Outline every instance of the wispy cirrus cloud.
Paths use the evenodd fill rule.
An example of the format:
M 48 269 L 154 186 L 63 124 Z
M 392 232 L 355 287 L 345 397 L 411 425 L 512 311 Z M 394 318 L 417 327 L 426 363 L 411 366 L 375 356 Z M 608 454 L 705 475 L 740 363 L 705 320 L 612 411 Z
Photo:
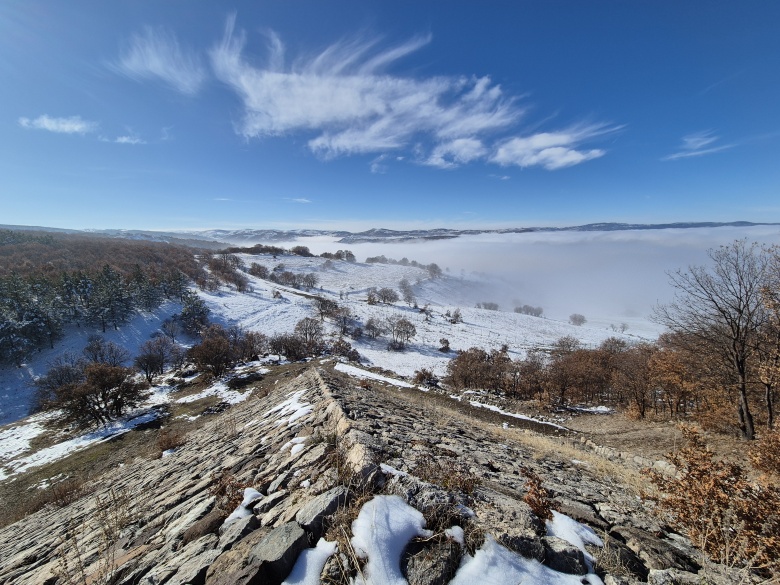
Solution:
M 310 199 L 301 197 L 299 198 L 284 198 L 287 200 L 295 203 L 304 204 L 308 204 L 313 202 Z
M 622 127 L 603 124 L 591 124 L 589 125 L 576 125 L 557 132 L 542 132 L 524 137 L 514 137 L 500 143 L 491 158 L 491 162 L 504 166 L 517 166 L 522 167 L 541 166 L 548 170 L 555 170 L 574 165 L 603 156 L 606 152 L 601 149 L 582 149 L 581 144 L 600 136 L 619 131 Z
M 402 58 L 421 49 L 431 42 L 431 36 L 416 37 L 394 47 L 381 48 L 378 39 L 359 38 L 338 42 L 312 56 L 288 60 L 282 40 L 274 32 L 267 32 L 267 59 L 260 65 L 245 58 L 246 34 L 235 29 L 235 17 L 229 17 L 223 39 L 210 50 L 211 65 L 217 77 L 239 96 L 243 104 L 243 117 L 236 127 L 238 133 L 248 139 L 282 136 L 309 132 L 308 149 L 323 159 L 356 154 L 378 154 L 371 162 L 371 172 L 385 172 L 387 168 L 383 154 L 407 150 L 414 162 L 440 168 L 452 168 L 477 161 L 490 162 L 501 165 L 536 166 L 554 170 L 603 156 L 605 150 L 580 148 L 582 143 L 618 128 L 602 125 L 578 126 L 561 131 L 518 137 L 518 125 L 526 113 L 517 96 L 508 95 L 487 76 L 477 77 L 432 76 L 419 78 L 387 72 Z M 556 143 L 542 148 L 534 145 L 552 137 Z
M 18 122 L 23 128 L 44 130 L 56 133 L 75 134 L 84 134 L 96 131 L 98 127 L 98 123 L 82 119 L 80 116 L 62 117 L 51 117 L 45 114 L 33 119 L 22 117 L 18 118 Z
M 720 138 L 711 130 L 706 130 L 682 136 L 682 140 L 677 152 L 664 157 L 660 160 L 666 161 L 707 155 L 723 151 L 734 147 L 737 144 L 714 145 Z
M 454 140 L 439 144 L 433 150 L 430 156 L 425 162 L 425 164 L 441 168 L 453 168 L 485 157 L 487 150 L 482 141 L 474 138 L 459 138 Z
M 133 35 L 120 53 L 119 60 L 113 64 L 113 68 L 133 79 L 159 79 L 181 93 L 191 95 L 196 94 L 207 78 L 207 72 L 200 57 L 195 52 L 182 47 L 173 33 L 162 27 L 145 27 L 141 33 Z

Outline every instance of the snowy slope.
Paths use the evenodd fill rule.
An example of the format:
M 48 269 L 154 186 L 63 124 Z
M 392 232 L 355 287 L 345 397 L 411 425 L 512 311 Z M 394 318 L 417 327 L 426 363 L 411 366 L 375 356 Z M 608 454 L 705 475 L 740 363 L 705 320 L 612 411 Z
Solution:
M 141 344 L 148 340 L 153 333 L 159 329 L 163 321 L 181 310 L 181 305 L 168 301 L 153 313 L 139 313 L 117 331 L 110 327 L 103 334 L 99 327 L 84 325 L 80 327 L 70 326 L 66 329 L 64 338 L 55 344 L 53 349 L 44 349 L 34 354 L 23 364 L 19 367 L 12 366 L 0 368 L 0 426 L 26 416 L 29 412 L 34 391 L 33 383 L 36 378 L 46 373 L 52 360 L 68 351 L 80 355 L 87 343 L 90 335 L 100 335 L 107 341 L 111 341 L 123 347 L 130 353 L 131 359 L 136 355 Z
M 473 346 L 495 349 L 508 344 L 511 357 L 521 357 L 527 349 L 538 346 L 548 347 L 561 337 L 571 335 L 578 338 L 586 346 L 594 347 L 608 337 L 619 336 L 636 341 L 637 336 L 622 335 L 604 327 L 576 327 L 566 323 L 514 313 L 473 308 L 476 303 L 489 300 L 490 280 L 462 275 L 431 280 L 426 270 L 410 266 L 355 263 L 333 261 L 333 269 L 325 269 L 325 259 L 245 254 L 240 256 L 247 265 L 256 262 L 271 268 L 282 263 L 285 270 L 296 273 L 315 273 L 319 280 L 318 288 L 310 291 L 299 291 L 249 276 L 253 292 L 242 294 L 224 289 L 217 294 L 199 293 L 214 314 L 225 323 L 236 324 L 246 329 L 271 334 L 292 331 L 297 321 L 306 316 L 316 316 L 311 296 L 316 295 L 331 299 L 350 309 L 361 324 L 372 318 L 383 320 L 395 314 L 405 317 L 415 325 L 417 333 L 404 352 L 387 351 L 388 340 L 386 336 L 373 340 L 365 337 L 349 341 L 369 363 L 395 372 L 404 376 L 411 376 L 421 368 L 428 368 L 438 375 L 444 375 L 447 364 L 454 354 L 439 352 L 441 338 L 448 339 L 453 350 L 467 349 Z M 427 322 L 423 314 L 401 302 L 390 305 L 367 305 L 365 292 L 371 287 L 388 287 L 398 290 L 398 282 L 405 277 L 413 286 L 419 307 L 429 303 L 434 314 Z M 445 316 L 445 312 L 460 309 L 464 322 L 452 325 Z M 326 330 L 335 336 L 335 326 L 326 323 Z M 274 289 L 282 294 L 282 299 L 272 299 Z
M 575 327 L 563 322 L 517 314 L 509 311 L 492 311 L 474 308 L 476 303 L 493 301 L 492 292 L 506 284 L 488 277 L 462 274 L 431 280 L 426 270 L 411 266 L 333 261 L 330 269 L 320 257 L 279 256 L 241 254 L 247 266 L 256 261 L 272 269 L 282 263 L 285 270 L 300 274 L 315 273 L 319 281 L 318 288 L 308 291 L 291 289 L 248 275 L 252 292 L 241 294 L 225 287 L 216 292 L 196 291 L 209 307 L 213 321 L 271 335 L 292 332 L 299 319 L 316 315 L 312 298 L 317 295 L 331 299 L 349 308 L 362 325 L 371 317 L 382 320 L 394 315 L 402 315 L 415 325 L 417 333 L 404 352 L 387 351 L 388 338 L 349 340 L 369 364 L 391 370 L 403 376 L 412 376 L 417 369 L 428 368 L 441 377 L 452 355 L 439 352 L 440 339 L 447 338 L 453 351 L 476 346 L 490 350 L 508 344 L 512 358 L 522 356 L 527 349 L 536 346 L 548 346 L 564 335 L 574 335 L 587 346 L 595 346 L 608 337 L 618 335 L 603 323 Z M 157 331 L 164 320 L 181 310 L 177 303 L 167 303 L 153 314 L 139 314 L 117 331 L 110 329 L 104 334 L 94 327 L 70 327 L 64 339 L 51 350 L 44 350 L 31 357 L 23 366 L 0 369 L 0 424 L 7 424 L 28 414 L 32 399 L 34 379 L 46 372 L 52 359 L 68 351 L 80 354 L 90 334 L 100 334 L 124 347 L 134 356 L 141 344 Z M 391 305 L 368 305 L 365 301 L 369 287 L 397 289 L 402 277 L 412 284 L 419 306 L 430 304 L 432 315 L 428 321 L 423 314 L 401 302 Z M 631 326 L 624 338 L 636 341 L 635 331 L 652 338 L 652 327 Z M 457 309 L 461 310 L 464 322 L 452 325 L 444 315 Z M 336 335 L 334 324 L 326 323 L 326 330 L 332 337 Z M 275 291 L 281 294 L 281 298 L 272 298 Z

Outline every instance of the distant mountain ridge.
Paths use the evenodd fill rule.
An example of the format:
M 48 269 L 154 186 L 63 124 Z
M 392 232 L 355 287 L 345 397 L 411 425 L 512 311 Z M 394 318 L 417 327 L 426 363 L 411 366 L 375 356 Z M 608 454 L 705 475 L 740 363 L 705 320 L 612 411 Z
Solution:
M 652 224 L 605 222 L 563 227 L 540 226 L 492 229 L 454 229 L 446 228 L 403 230 L 375 228 L 359 232 L 339 230 L 298 229 L 292 230 L 260 229 L 246 229 L 230 230 L 226 229 L 159 231 L 151 230 L 109 229 L 96 229 L 82 230 L 27 226 L 0 225 L 0 229 L 45 231 L 76 234 L 81 233 L 117 238 L 140 239 L 209 247 L 213 247 L 217 244 L 251 244 L 263 242 L 286 242 L 304 240 L 310 237 L 334 237 L 338 243 L 350 244 L 361 243 L 387 243 L 426 240 L 451 239 L 466 235 L 531 233 L 536 232 L 596 232 L 642 230 L 689 229 L 732 227 L 780 226 L 780 223 L 735 221 L 731 222 L 680 222 Z

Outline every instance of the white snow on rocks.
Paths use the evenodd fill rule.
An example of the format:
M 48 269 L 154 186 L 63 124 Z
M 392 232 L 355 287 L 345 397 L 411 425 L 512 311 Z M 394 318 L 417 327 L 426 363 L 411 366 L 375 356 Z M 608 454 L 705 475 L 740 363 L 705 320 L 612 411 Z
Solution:
M 404 549 L 409 541 L 416 536 L 430 537 L 433 533 L 424 529 L 425 523 L 422 513 L 410 506 L 399 496 L 380 495 L 375 497 L 364 505 L 352 526 L 353 537 L 351 543 L 357 555 L 368 559 L 362 574 L 355 579 L 355 585 L 408 585 L 400 570 L 400 560 Z
M 282 585 L 319 585 L 321 573 L 329 557 L 336 552 L 337 543 L 320 538 L 316 546 L 305 550 L 301 552 L 292 571 Z
M 414 388 L 414 385 L 404 381 L 374 373 L 345 363 L 338 363 L 335 367 L 336 370 L 354 377 L 361 379 L 369 379 L 383 382 L 400 387 L 407 388 Z
M 225 520 L 223 526 L 229 523 L 252 515 L 252 510 L 248 507 L 264 496 L 259 492 L 252 488 L 244 488 L 244 496 L 242 501 L 236 508 Z
M 275 413 L 279 418 L 277 425 L 287 424 L 290 425 L 302 417 L 312 412 L 313 408 L 309 403 L 301 400 L 302 396 L 306 393 L 306 390 L 300 390 L 289 394 L 287 399 L 275 407 L 269 410 L 265 414 L 265 418 Z
M 586 550 L 585 545 L 588 544 L 603 547 L 603 542 L 590 527 L 586 526 L 567 516 L 556 511 L 552 511 L 553 519 L 546 521 L 547 535 L 560 538 L 568 542 L 582 551 L 586 560 L 592 568 L 593 556 Z
M 498 544 L 491 535 L 486 535 L 485 542 L 472 558 L 467 558 L 457 572 L 450 585 L 516 585 L 520 583 L 532 583 L 536 585 L 581 585 L 586 581 L 591 585 L 603 585 L 601 580 L 595 573 L 584 576 L 566 574 L 555 571 L 543 565 L 534 559 L 525 558 L 513 552 Z

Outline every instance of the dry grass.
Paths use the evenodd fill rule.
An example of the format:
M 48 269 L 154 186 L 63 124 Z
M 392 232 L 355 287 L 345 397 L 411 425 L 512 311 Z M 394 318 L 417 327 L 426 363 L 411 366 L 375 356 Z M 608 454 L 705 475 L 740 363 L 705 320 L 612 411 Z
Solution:
M 638 471 L 625 466 L 618 462 L 610 460 L 591 451 L 578 447 L 573 443 L 563 438 L 549 437 L 521 431 L 511 428 L 504 431 L 514 440 L 532 450 L 536 458 L 548 458 L 558 460 L 576 460 L 581 461 L 590 474 L 597 478 L 608 479 L 617 484 L 626 488 L 634 495 L 641 496 L 654 491 L 651 483 Z
M 236 509 L 243 499 L 243 492 L 245 487 L 233 474 L 226 470 L 220 472 L 214 472 L 211 477 L 212 483 L 208 493 L 216 498 L 215 506 L 221 510 L 229 513 Z
M 458 492 L 468 495 L 472 495 L 474 491 L 481 483 L 481 479 L 469 471 L 468 466 L 462 463 L 456 461 L 448 460 L 446 465 L 440 461 L 429 457 L 414 469 L 413 474 L 417 477 L 427 482 L 440 486 L 449 491 Z
M 158 457 L 162 455 L 163 452 L 178 448 L 186 443 L 186 433 L 181 429 L 177 428 L 160 429 L 158 432 L 156 442 L 156 449 Z

